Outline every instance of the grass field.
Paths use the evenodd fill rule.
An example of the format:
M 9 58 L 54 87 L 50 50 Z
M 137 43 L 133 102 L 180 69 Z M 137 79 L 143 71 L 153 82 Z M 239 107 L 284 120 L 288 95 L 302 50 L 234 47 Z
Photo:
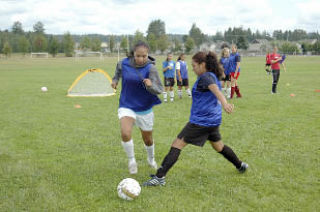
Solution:
M 235 106 L 235 112 L 230 115 L 224 113 L 221 131 L 224 142 L 233 148 L 240 158 L 251 166 L 246 174 L 239 174 L 233 166 L 207 144 L 202 148 L 188 146 L 183 150 L 179 160 L 167 176 L 167 185 L 159 188 L 143 188 L 140 196 L 134 201 L 130 202 L 119 199 L 116 192 L 117 184 L 124 178 L 129 177 L 126 157 L 120 143 L 120 133 L 117 113 L 119 90 L 116 96 L 99 98 L 66 98 L 66 91 L 79 74 L 91 67 L 101 68 L 113 76 L 117 58 L 107 58 L 103 60 L 88 58 L 77 60 L 73 58 L 44 59 L 14 58 L 0 60 L 0 211 L 320 211 L 319 201 L 320 195 L 320 105 L 320 93 L 314 91 L 320 88 L 320 57 L 287 57 L 287 73 L 282 72 L 278 88 L 279 94 L 270 95 L 272 77 L 264 72 L 264 58 L 243 58 L 241 75 L 238 81 L 244 98 L 231 101 Z M 156 145 L 156 159 L 159 165 L 167 153 L 173 140 L 188 120 L 192 101 L 184 95 L 184 99 L 154 107 L 155 116 L 154 137 Z M 149 178 L 148 174 L 155 173 L 147 165 L 146 154 L 139 132 L 136 128 L 133 135 L 139 171 L 134 178 L 141 183 Z M 188 56 L 189 72 L 191 85 L 197 78 L 191 70 L 190 56 Z M 159 56 L 157 66 L 160 70 L 163 58 Z M 43 86 L 48 86 L 48 92 L 44 93 L 39 90 Z M 82 108 L 75 108 L 75 104 L 80 104 Z

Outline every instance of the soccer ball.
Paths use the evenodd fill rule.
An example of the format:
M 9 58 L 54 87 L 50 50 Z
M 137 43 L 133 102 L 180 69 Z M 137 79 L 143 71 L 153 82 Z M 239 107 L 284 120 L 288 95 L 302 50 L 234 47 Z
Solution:
M 132 200 L 139 196 L 140 192 L 141 192 L 141 188 L 139 184 L 135 179 L 129 178 L 125 178 L 118 184 L 117 188 L 118 196 L 123 199 L 128 200 Z
M 48 91 L 47 87 L 41 87 L 41 90 L 44 92 Z

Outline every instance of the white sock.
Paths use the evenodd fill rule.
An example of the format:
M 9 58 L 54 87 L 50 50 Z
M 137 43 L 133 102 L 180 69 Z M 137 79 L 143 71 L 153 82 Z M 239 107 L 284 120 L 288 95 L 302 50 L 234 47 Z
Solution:
M 191 92 L 189 88 L 186 90 L 186 91 L 189 97 L 190 95 L 191 97 Z
M 133 139 L 129 140 L 131 141 L 125 142 L 123 141 L 121 142 L 124 149 L 126 153 L 129 160 L 130 161 L 135 161 L 134 150 L 134 146 Z
M 146 146 L 145 144 L 145 148 L 146 150 L 148 155 L 148 159 L 149 161 L 153 161 L 154 159 L 154 143 L 150 146 Z
M 165 100 L 167 100 L 167 92 L 163 92 L 164 101 Z
M 229 88 L 231 87 L 227 88 L 227 98 L 230 98 L 231 94 L 231 88 Z
M 171 91 L 169 92 L 170 96 L 170 100 L 173 101 L 174 99 L 174 91 Z
M 182 97 L 182 90 L 178 90 L 177 93 L 178 91 L 178 96 L 181 97 Z

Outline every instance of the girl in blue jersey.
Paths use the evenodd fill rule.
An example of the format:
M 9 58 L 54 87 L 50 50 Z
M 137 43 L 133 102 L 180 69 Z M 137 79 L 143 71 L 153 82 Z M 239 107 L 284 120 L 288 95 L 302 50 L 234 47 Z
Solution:
M 174 90 L 173 92 L 174 80 L 175 62 L 172 60 L 173 56 L 170 52 L 169 54 L 168 52 L 166 61 L 163 62 L 162 65 L 164 77 L 164 83 L 165 89 L 163 93 L 164 102 L 167 102 L 167 93 L 169 90 L 170 97 L 170 101 L 173 102 L 174 100 Z
M 191 96 L 191 92 L 189 88 L 188 71 L 187 63 L 186 63 L 184 54 L 182 54 L 178 57 L 176 65 L 176 75 L 178 90 L 178 94 L 179 98 L 182 98 L 182 86 L 184 86 L 187 93 L 190 98 Z
M 220 64 L 223 66 L 224 70 L 224 76 L 221 81 L 222 91 L 227 98 L 230 98 L 231 91 L 230 76 L 230 72 L 229 57 L 230 55 L 229 50 L 228 48 L 224 48 L 222 52 L 220 60 Z
M 231 83 L 231 92 L 230 99 L 232 99 L 234 95 L 235 91 L 236 93 L 238 98 L 241 98 L 242 96 L 240 92 L 240 88 L 239 88 L 237 80 L 238 80 L 240 73 L 240 67 L 241 57 L 239 53 L 237 51 L 237 47 L 234 43 L 231 48 L 232 49 L 232 53 L 231 53 L 229 58 L 230 64 L 229 63 L 230 67 L 231 73 L 230 71 Z
M 150 166 L 156 169 L 157 165 L 154 156 L 154 145 L 152 135 L 154 115 L 152 109 L 153 106 L 161 103 L 160 99 L 156 95 L 162 93 L 163 89 L 158 72 L 155 66 L 155 61 L 152 57 L 148 56 L 149 48 L 147 44 L 143 42 L 137 42 L 129 56 L 118 63 L 116 69 L 112 82 L 112 87 L 116 90 L 119 79 L 122 78 L 122 88 L 119 103 L 118 116 L 120 120 L 122 143 L 122 145 L 127 155 L 129 161 L 128 164 L 130 174 L 137 174 L 137 165 L 134 154 L 134 146 L 132 136 L 132 129 L 135 123 L 140 129 L 141 133 L 148 155 L 147 160 Z
M 233 164 L 239 171 L 241 173 L 245 172 L 248 167 L 247 163 L 241 162 L 231 148 L 223 144 L 219 130 L 222 117 L 222 107 L 227 113 L 231 113 L 233 110 L 233 105 L 229 104 L 221 92 L 221 88 L 219 80 L 223 74 L 223 70 L 218 61 L 216 54 L 212 52 L 207 53 L 199 52 L 193 56 L 192 61 L 193 71 L 199 76 L 193 87 L 192 92 L 192 101 L 191 113 L 189 121 L 173 142 L 170 150 L 164 159 L 160 167 L 157 171 L 156 175 L 151 175 L 152 178 L 143 184 L 145 186 L 150 186 L 165 185 L 165 177 L 170 168 L 176 163 L 181 151 L 186 145 L 191 144 L 199 146 L 203 146 L 207 140 L 209 140 L 213 148 Z

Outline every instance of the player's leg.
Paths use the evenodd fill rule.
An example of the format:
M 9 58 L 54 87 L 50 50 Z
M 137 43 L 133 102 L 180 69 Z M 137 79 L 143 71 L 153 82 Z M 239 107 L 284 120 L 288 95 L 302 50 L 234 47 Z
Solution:
M 154 114 L 153 112 L 149 112 L 151 113 L 141 115 L 137 114 L 136 123 L 136 124 L 140 129 L 143 141 L 144 141 L 146 152 L 147 150 L 147 159 L 148 163 L 152 168 L 157 169 L 157 164 L 155 160 L 155 147 L 152 135 L 154 119 Z
M 146 186 L 152 186 L 165 185 L 165 177 L 170 168 L 176 163 L 179 157 L 181 150 L 188 144 L 182 140 L 184 139 L 182 139 L 176 138 L 172 144 L 172 145 L 168 154 L 167 154 L 162 162 L 161 166 L 157 171 L 155 175 L 151 175 L 151 179 L 147 181 L 142 185 Z
M 164 89 L 163 96 L 164 102 L 167 102 L 167 93 L 169 89 L 168 84 L 167 80 L 168 82 L 167 78 L 164 78 L 164 84 L 165 88 Z
M 169 87 L 170 93 L 170 101 L 173 102 L 174 100 L 174 93 L 173 89 L 174 83 L 174 79 L 172 78 L 170 78 L 170 89 Z
M 134 149 L 134 145 L 132 137 L 132 130 L 135 120 L 134 118 L 126 116 L 123 116 L 120 120 L 122 143 L 123 148 L 127 155 L 128 159 L 128 163 L 129 173 L 132 174 L 136 174 L 137 172 L 137 164 L 135 158 Z
M 233 71 L 230 75 L 231 79 L 231 90 L 230 99 L 232 99 L 234 95 L 235 91 L 236 81 L 236 79 L 234 75 L 234 73 Z
M 245 163 L 239 160 L 237 156 L 229 146 L 222 144 L 224 143 L 220 140 L 215 142 L 214 141 L 210 141 L 210 142 L 212 146 L 217 152 L 221 154 L 237 168 L 240 173 L 241 173 L 245 172 L 248 167 L 249 167 L 248 164 Z
M 235 85 L 235 91 L 236 93 L 238 98 L 241 98 L 242 96 L 240 92 L 240 89 L 237 83 L 238 77 L 239 79 L 240 72 L 237 72 L 236 80 Z

